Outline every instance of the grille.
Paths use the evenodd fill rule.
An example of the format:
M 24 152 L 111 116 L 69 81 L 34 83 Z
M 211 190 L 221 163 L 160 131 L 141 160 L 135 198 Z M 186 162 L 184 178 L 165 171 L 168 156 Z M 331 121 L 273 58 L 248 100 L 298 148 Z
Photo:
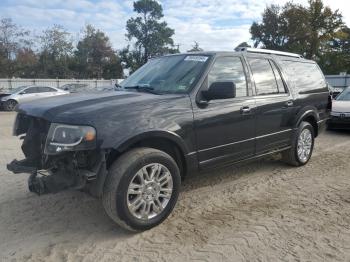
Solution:
M 49 122 L 43 119 L 21 114 L 17 116 L 15 128 L 14 132 L 18 135 L 21 134 L 25 134 L 22 146 L 22 150 L 26 158 L 34 165 L 39 168 L 41 168 L 44 160 L 44 148 L 50 124 Z

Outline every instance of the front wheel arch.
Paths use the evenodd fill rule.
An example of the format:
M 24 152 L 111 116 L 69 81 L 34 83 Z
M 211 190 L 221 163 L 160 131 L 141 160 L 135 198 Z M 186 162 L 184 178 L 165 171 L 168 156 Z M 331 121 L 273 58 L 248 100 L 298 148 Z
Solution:
M 187 148 L 184 142 L 180 137 L 174 134 L 167 132 L 154 131 L 156 132 L 146 132 L 142 134 L 134 136 L 128 139 L 119 145 L 113 148 L 107 159 L 107 168 L 119 157 L 124 153 L 132 149 L 142 147 L 147 147 L 157 149 L 166 153 L 170 155 L 176 162 L 180 170 L 181 176 L 183 180 L 185 178 L 188 171 L 189 166 L 187 162 L 186 155 L 188 152 Z

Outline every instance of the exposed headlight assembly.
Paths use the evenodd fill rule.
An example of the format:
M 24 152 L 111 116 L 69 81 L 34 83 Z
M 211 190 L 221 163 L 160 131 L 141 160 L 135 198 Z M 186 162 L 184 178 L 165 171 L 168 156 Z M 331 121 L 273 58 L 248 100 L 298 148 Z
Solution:
M 56 123 L 52 123 L 50 127 L 48 135 L 46 141 L 45 150 L 45 154 L 56 154 L 67 151 L 90 150 L 96 148 L 96 131 L 94 127 L 88 126 L 79 126 L 60 124 Z

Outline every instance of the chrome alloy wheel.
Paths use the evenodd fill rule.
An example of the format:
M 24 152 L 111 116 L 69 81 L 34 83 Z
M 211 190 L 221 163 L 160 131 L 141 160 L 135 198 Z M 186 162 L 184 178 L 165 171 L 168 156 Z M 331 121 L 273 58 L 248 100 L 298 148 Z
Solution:
M 312 143 L 313 143 L 311 131 L 308 129 L 304 129 L 300 134 L 298 140 L 297 152 L 299 160 L 303 163 L 307 162 L 310 156 L 311 151 L 312 147 Z
M 131 180 L 127 193 L 127 205 L 130 212 L 133 216 L 139 219 L 146 220 L 152 219 L 161 213 L 168 204 L 172 194 L 173 188 L 173 180 L 170 171 L 164 165 L 157 163 L 153 163 L 145 166 L 138 171 Z

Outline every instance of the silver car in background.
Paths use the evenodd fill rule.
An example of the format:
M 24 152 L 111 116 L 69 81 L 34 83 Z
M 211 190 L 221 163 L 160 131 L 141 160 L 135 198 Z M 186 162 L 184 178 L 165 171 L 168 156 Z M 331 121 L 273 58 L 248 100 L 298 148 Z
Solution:
M 1 107 L 8 111 L 13 111 L 18 104 L 24 102 L 30 101 L 41 98 L 56 96 L 60 95 L 69 94 L 69 92 L 57 88 L 45 86 L 23 86 L 12 89 L 4 95 L 2 95 L 0 102 Z
M 328 123 L 328 128 L 331 129 L 345 129 L 350 130 L 350 87 L 347 87 L 344 91 L 339 94 L 332 102 L 332 109 Z

